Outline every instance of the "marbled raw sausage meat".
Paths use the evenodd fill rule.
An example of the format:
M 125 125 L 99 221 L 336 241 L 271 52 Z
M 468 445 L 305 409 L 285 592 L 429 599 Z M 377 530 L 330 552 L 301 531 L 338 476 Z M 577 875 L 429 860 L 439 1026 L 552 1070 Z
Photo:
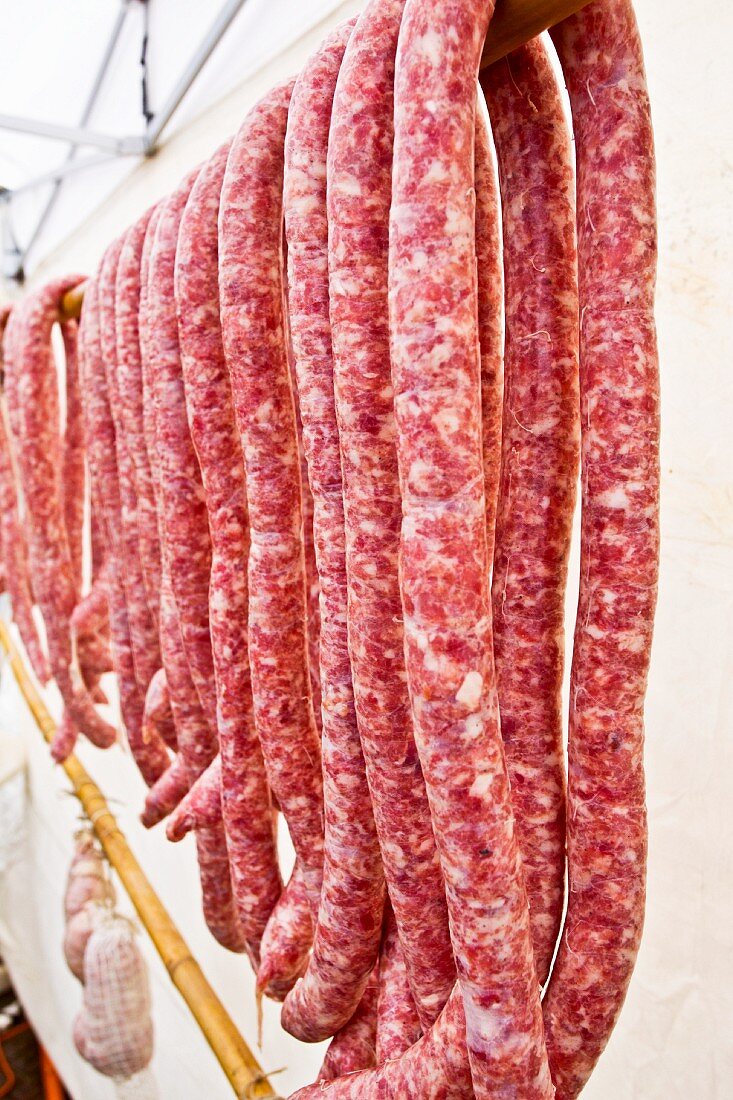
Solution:
M 410 986 L 404 955 L 392 909 L 388 907 L 385 917 L 385 927 L 379 962 L 376 1031 L 376 1065 L 399 1057 L 417 1041 L 421 1033 L 421 1024 Z M 355 1068 L 366 1068 L 366 1064 Z
M 199 170 L 189 175 L 182 185 L 162 206 L 149 263 L 147 299 L 149 356 L 156 429 L 158 474 L 162 505 L 164 550 L 169 558 L 169 574 L 180 619 L 181 634 L 190 671 L 210 730 L 211 760 L 216 752 L 217 708 L 215 678 L 210 632 L 208 593 L 211 573 L 211 543 L 205 497 L 199 464 L 191 437 L 186 409 L 173 281 L 176 245 L 180 223 L 188 196 Z
M 576 147 L 580 305 L 581 309 L 580 368 L 582 447 L 581 577 L 570 690 L 571 705 L 568 756 L 568 824 L 569 902 L 562 939 L 544 1006 L 550 1063 L 560 1100 L 577 1097 L 606 1044 L 624 1000 L 641 936 L 644 912 L 647 835 L 643 757 L 643 713 L 656 601 L 659 547 L 659 382 L 654 307 L 657 249 L 653 136 L 641 45 L 633 10 L 628 0 L 598 0 L 552 30 L 570 95 Z
M 406 1100 L 413 1097 L 423 1100 L 473 1100 L 474 1095 L 465 1042 L 465 1019 L 460 992 L 456 986 L 434 1026 L 400 1057 L 387 1062 L 375 1069 L 352 1073 L 329 1082 L 320 1081 L 293 1094 L 290 1100 L 315 1100 L 326 1097 L 330 1100 Z
M 160 565 L 160 547 L 155 496 L 144 428 L 142 362 L 140 311 L 142 268 L 142 253 L 153 210 L 149 210 L 125 233 L 116 274 L 116 302 L 118 421 L 124 438 L 130 471 L 135 491 L 137 528 L 142 576 L 149 612 L 156 630 L 159 621 Z
M 190 174 L 175 193 L 161 205 L 149 258 L 145 313 L 148 386 L 153 433 L 152 469 L 158 469 L 163 520 L 162 525 L 161 649 L 170 692 L 180 752 L 188 766 L 190 783 L 197 779 L 217 753 L 216 694 L 209 627 L 208 591 L 211 567 L 211 543 L 201 475 L 187 420 L 174 287 L 175 258 L 180 225 L 187 200 L 199 171 Z M 232 951 L 246 950 L 248 945 L 234 897 L 223 821 L 197 831 L 196 839 L 206 921 L 216 940 Z
M 156 420 L 151 359 L 154 350 L 148 306 L 148 287 L 151 255 L 162 207 L 160 202 L 153 210 L 146 229 L 140 260 L 140 288 L 138 318 L 141 364 L 142 427 L 157 520 L 158 542 L 160 555 L 159 572 L 153 572 L 152 583 L 159 586 L 160 594 L 158 604 L 161 657 L 170 699 L 177 744 L 179 740 L 178 721 L 185 727 L 184 739 L 188 744 L 188 763 L 180 753 L 169 769 L 148 793 L 141 819 L 145 827 L 152 827 L 166 817 L 179 803 L 191 786 L 190 756 L 194 735 L 202 732 L 200 704 L 189 697 L 190 691 L 196 691 L 184 675 L 185 658 L 180 651 L 182 646 L 178 613 L 171 586 L 169 557 L 165 554 L 164 504 L 161 485 L 162 480 L 156 432 Z M 160 606 L 164 596 L 167 602 L 164 628 Z M 177 683 L 176 698 L 171 687 L 171 679 Z M 190 184 L 197 175 L 195 171 L 189 178 Z
M 164 522 L 159 460 L 157 450 L 154 400 L 150 362 L 152 348 L 148 308 L 148 285 L 151 253 L 163 203 L 159 203 L 153 210 L 147 225 L 140 260 L 140 287 L 138 313 L 138 323 L 141 364 L 141 403 L 140 414 L 147 461 L 150 471 L 151 487 L 157 520 L 159 559 L 157 564 L 159 572 L 155 573 L 156 565 L 155 559 L 148 563 L 148 568 L 153 570 L 150 583 L 160 591 L 163 585 L 162 576 L 163 553 L 162 549 Z M 144 458 L 139 456 L 140 462 L 144 464 Z
M 295 85 L 290 104 L 285 149 L 284 209 L 288 254 L 289 312 L 309 480 L 314 500 L 314 535 L 321 590 L 320 658 L 323 699 L 323 764 L 325 815 L 325 852 L 323 885 L 311 959 L 306 973 L 284 1001 L 282 1026 L 304 1041 L 320 1041 L 343 1027 L 356 1010 L 377 959 L 381 931 L 384 891 L 382 867 L 355 714 L 351 670 L 347 644 L 345 542 L 341 469 L 334 397 L 328 285 L 328 231 L 326 211 L 326 162 L 331 106 L 340 63 L 354 23 L 340 25 L 305 65 Z
M 112 484 L 106 491 L 114 496 L 114 510 L 108 514 L 106 532 L 113 568 L 109 578 L 110 613 L 117 621 L 119 675 L 122 665 L 126 622 L 126 640 L 129 645 L 129 659 L 125 656 L 125 684 L 120 686 L 127 698 L 124 715 L 130 749 L 149 787 L 163 774 L 170 761 L 164 744 L 159 736 L 148 742 L 143 737 L 144 700 L 150 680 L 160 665 L 159 637 L 148 606 L 142 572 L 137 522 L 137 498 L 132 467 L 121 419 L 119 385 L 117 373 L 118 354 L 117 309 L 117 271 L 125 237 L 110 245 L 101 262 L 97 279 L 97 305 L 100 353 L 105 379 L 103 416 L 110 421 L 106 427 L 107 437 L 114 447 L 114 453 L 102 459 Z
M 297 861 L 294 870 L 271 915 L 261 941 L 260 964 L 257 975 L 257 996 L 265 995 L 274 1000 L 282 1001 L 305 971 L 313 939 L 313 922 L 311 914 L 311 904 L 305 880 Z
M 448 925 L 446 900 L 422 771 L 414 739 L 406 674 L 398 563 L 402 506 L 399 483 L 391 376 L 387 288 L 393 130 L 393 88 L 395 56 L 404 0 L 372 0 L 358 21 L 345 52 L 334 97 L 328 152 L 329 285 L 334 384 L 344 491 L 349 644 L 357 719 L 388 889 L 401 940 L 409 978 L 423 1026 L 430 1027 L 447 1000 L 456 977 Z
M 320 677 L 320 585 L 316 560 L 313 527 L 313 499 L 308 478 L 308 468 L 302 438 L 302 424 L 295 372 L 295 363 L 287 305 L 287 268 L 286 243 L 283 237 L 282 267 L 284 306 L 283 318 L 286 331 L 286 344 L 296 418 L 301 479 L 301 503 L 306 582 L 309 667 L 314 718 L 320 735 L 322 727 L 322 699 Z
M 45 684 L 50 676 L 48 661 L 44 652 L 33 616 L 33 595 L 31 590 L 25 534 L 20 522 L 15 472 L 6 425 L 4 403 L 0 415 L 0 528 L 7 590 L 10 597 L 12 613 L 33 669 L 40 682 Z
M 352 1017 L 334 1037 L 329 1046 L 317 1080 L 327 1081 L 373 1067 L 376 1062 L 376 1046 L 378 983 L 377 970 L 375 969 L 369 979 L 361 1000 Z
M 109 634 L 109 625 L 106 588 L 108 581 L 108 572 L 111 567 L 107 559 L 102 565 L 95 578 L 90 592 L 79 601 L 72 615 L 72 628 L 76 637 L 89 636 L 97 634 L 104 636 Z
M 247 622 L 255 722 L 271 786 L 287 824 L 316 916 L 320 897 L 323 867 L 323 786 L 319 735 L 314 716 L 310 687 L 300 462 L 296 421 L 284 323 L 282 272 L 282 195 L 285 132 L 292 86 L 292 82 L 274 89 L 251 109 L 232 143 L 223 184 L 219 222 L 219 279 L 223 338 L 234 409 L 244 460 L 250 535 L 248 565 L 249 599 Z
M 487 550 L 489 563 L 493 559 L 501 464 L 504 330 L 503 321 L 504 296 L 499 217 L 499 200 L 494 159 L 486 120 L 484 98 L 479 96 L 476 115 L 474 165 L 474 185 L 476 196 L 475 241 L 477 272 L 482 424 Z
M 99 683 L 100 677 L 114 668 L 109 642 L 109 620 L 106 591 L 106 578 L 93 574 L 90 591 L 82 598 L 83 572 L 83 549 L 87 503 L 86 446 L 79 369 L 82 333 L 79 325 L 74 321 L 61 324 L 65 355 L 66 395 L 66 420 L 63 445 L 62 494 L 66 530 L 77 590 L 77 603 L 71 618 L 72 645 L 76 645 L 82 677 L 95 703 L 108 703 L 107 698 Z M 66 742 L 60 729 L 52 742 L 51 755 L 58 761 L 65 759 L 73 749 L 76 731 L 67 713 L 63 723 L 66 733 Z
M 83 548 L 86 490 L 86 449 L 84 435 L 83 412 L 79 378 L 79 327 L 76 320 L 64 322 L 60 325 L 65 356 L 65 389 L 66 401 L 61 478 L 61 491 L 64 520 L 76 592 L 76 606 L 72 615 L 72 644 L 76 644 L 82 677 L 95 702 L 107 702 L 99 684 L 99 676 L 113 667 L 107 638 L 108 620 L 103 614 L 98 624 L 104 636 L 98 636 L 97 627 L 85 620 L 83 613 L 77 614 L 81 598 L 83 579 Z M 65 748 L 61 736 L 54 738 L 51 751 L 56 760 L 65 759 L 73 746 L 71 736 Z M 65 725 L 69 735 L 74 727 L 68 716 Z
M 45 684 L 50 676 L 49 664 L 43 649 L 33 615 L 33 594 L 31 588 L 27 546 L 24 531 L 20 519 L 17 479 L 11 440 L 6 420 L 6 408 L 4 398 L 0 403 L 0 541 L 5 569 L 5 581 L 11 602 L 12 613 L 33 669 L 40 682 Z M 7 314 L 2 320 L 1 330 L 6 323 Z
M 83 533 L 85 492 L 85 449 L 82 411 L 78 367 L 78 324 L 76 320 L 61 323 L 61 329 L 65 358 L 65 393 L 66 397 L 65 422 L 62 443 L 61 491 L 63 512 L 77 602 L 81 598 L 82 584 Z
M 5 384 L 10 424 L 26 508 L 26 517 L 34 592 L 44 617 L 52 673 L 74 725 L 100 747 L 107 747 L 116 741 L 116 731 L 97 712 L 83 681 L 71 635 L 70 622 L 77 596 L 60 495 L 59 472 L 62 465 L 57 377 L 51 350 L 51 336 L 63 295 L 81 281 L 78 275 L 56 280 L 30 295 L 14 309 L 8 322 L 8 329 L 15 332 L 10 341 L 11 353 L 6 362 Z
M 562 920 L 565 870 L 565 776 L 561 690 L 563 677 L 565 596 L 579 457 L 578 341 L 579 337 L 574 185 L 570 137 L 557 84 L 546 49 L 538 38 L 482 72 L 479 80 L 486 95 L 497 154 L 502 202 L 506 319 L 502 463 L 492 587 L 495 660 L 502 733 L 512 789 L 512 801 L 529 902 L 536 968 L 541 985 L 547 979 Z
M 164 668 L 159 668 L 150 681 L 145 699 L 143 722 L 143 736 L 148 739 L 158 734 L 174 752 L 177 748 L 177 737 L 173 720 L 167 678 Z
M 191 191 L 180 225 L 175 268 L 175 287 L 181 359 L 189 424 L 201 471 L 212 550 L 209 603 L 211 641 L 216 679 L 218 732 L 221 763 L 221 799 L 234 892 L 239 908 L 240 922 L 250 944 L 257 946 L 282 889 L 272 825 L 272 809 L 253 703 L 253 687 L 250 668 L 254 661 L 245 623 L 252 596 L 244 566 L 251 555 L 242 449 L 235 419 L 236 400 L 227 367 L 219 318 L 219 270 L 218 217 L 229 148 L 227 143 L 203 167 Z
M 209 766 L 196 780 L 172 810 L 166 825 L 166 836 L 173 842 L 179 841 L 192 830 L 215 823 L 221 813 L 222 801 L 222 757 L 218 753 Z
M 119 362 L 139 353 L 137 331 L 131 331 L 129 320 L 137 308 L 137 298 L 124 270 L 123 279 L 119 279 L 120 262 L 129 236 L 136 235 L 137 227 L 132 227 L 107 252 L 99 273 L 99 309 L 101 346 L 105 364 L 110 409 L 113 420 L 120 502 L 120 536 L 118 562 L 121 569 L 127 607 L 134 666 L 140 695 L 143 701 L 152 677 L 160 666 L 160 652 L 158 631 L 149 607 L 142 565 L 143 544 L 140 539 L 138 519 L 138 501 L 134 467 L 129 450 L 123 410 L 127 400 L 122 391 L 122 384 L 127 386 L 127 369 L 120 378 Z
M 191 788 L 191 770 L 182 752 L 179 751 L 173 761 L 163 774 L 148 791 L 140 818 L 144 827 L 152 828 L 178 809 L 181 803 Z M 170 701 L 175 724 L 182 720 L 189 728 L 189 733 L 181 739 L 177 728 L 177 746 L 189 736 L 193 724 L 181 717 L 181 704 Z M 217 821 L 220 804 L 217 799 L 217 813 L 215 817 Z M 170 655 L 167 662 L 170 667 Z M 196 824 L 192 821 L 191 828 Z
M 86 485 L 86 454 L 79 372 L 79 326 L 75 319 L 61 324 L 65 371 L 65 421 L 62 439 L 62 462 L 60 487 L 64 520 L 72 570 L 76 604 L 71 620 L 72 646 L 76 647 L 82 678 L 94 702 L 107 702 L 106 697 L 98 685 L 101 674 L 112 669 L 111 655 L 106 637 L 99 637 L 88 619 L 89 605 L 86 601 L 79 615 L 83 578 L 83 545 Z M 50 750 L 52 758 L 59 763 L 67 759 L 75 747 L 78 731 L 66 708 L 52 740 Z M 108 618 L 103 615 L 100 624 L 103 629 L 108 626 Z
M 100 286 L 95 278 L 87 285 L 81 321 L 81 351 L 80 368 L 87 449 L 90 474 L 92 507 L 99 515 L 108 556 L 107 593 L 113 658 L 120 698 L 120 707 L 130 749 L 143 778 L 149 784 L 154 783 L 167 767 L 168 755 L 161 741 L 145 742 L 142 733 L 144 699 L 136 677 L 123 577 L 124 563 L 121 529 L 121 504 L 114 429 L 101 342 L 99 303 Z
M 493 657 L 481 420 L 474 198 L 474 141 L 478 63 L 492 8 L 485 0 L 406 0 L 396 63 L 394 161 L 389 256 L 389 291 L 393 377 L 403 509 L 400 562 L 407 674 L 415 731 L 446 888 L 458 977 L 465 1009 L 467 1046 L 475 1096 L 520 1095 L 526 1100 L 552 1097 L 520 852 L 514 836 L 510 791 L 501 737 Z

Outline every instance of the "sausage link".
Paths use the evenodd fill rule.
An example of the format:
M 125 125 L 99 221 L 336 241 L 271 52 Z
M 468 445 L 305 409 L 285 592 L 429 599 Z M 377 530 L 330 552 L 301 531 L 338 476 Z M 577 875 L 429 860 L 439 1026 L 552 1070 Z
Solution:
M 287 245 L 283 226 L 283 239 L 281 263 L 283 295 L 283 322 L 285 327 L 288 362 L 296 418 L 301 488 L 301 503 L 306 582 L 309 667 L 314 718 L 320 735 L 322 727 L 322 699 L 320 679 L 320 583 L 316 560 L 313 527 L 313 499 L 308 477 L 308 468 L 302 437 L 302 421 L 295 369 L 295 361 L 289 317 L 287 281 Z
M 537 39 L 481 73 L 497 151 L 503 215 L 503 250 L 506 292 L 506 345 L 501 480 L 492 584 L 495 659 L 502 733 L 512 789 L 512 802 L 529 901 L 535 958 L 540 984 L 546 981 L 563 917 L 565 867 L 565 778 L 562 707 L 565 597 L 579 458 L 578 313 L 575 201 L 570 137 L 557 84 L 545 46 Z
M 159 735 L 170 749 L 177 751 L 177 741 L 175 727 L 172 716 L 170 697 L 165 670 L 161 667 L 151 679 L 146 693 L 143 722 L 143 736 L 147 739 Z
M 147 225 L 140 259 L 140 287 L 138 319 L 141 362 L 141 413 L 144 445 L 150 472 L 153 501 L 156 514 L 161 573 L 153 575 L 153 583 L 159 583 L 161 596 L 158 601 L 161 656 L 169 693 L 177 744 L 179 739 L 177 723 L 180 718 L 185 728 L 184 739 L 188 746 L 186 754 L 190 762 L 195 730 L 202 735 L 200 705 L 188 697 L 188 690 L 194 690 L 192 683 L 187 683 L 184 674 L 185 658 L 180 651 L 182 644 L 178 611 L 171 588 L 169 555 L 165 553 L 165 509 L 162 491 L 162 475 L 157 444 L 155 400 L 151 359 L 154 354 L 154 336 L 152 332 L 148 307 L 148 290 L 151 254 L 163 205 L 159 203 L 153 210 Z M 181 754 L 148 794 L 141 820 L 149 828 L 173 811 L 190 787 L 192 778 Z M 166 629 L 159 609 L 163 591 L 167 593 Z M 196 758 L 194 771 L 197 775 L 206 765 L 206 760 Z M 202 749 L 204 757 L 208 759 L 210 753 L 204 735 Z M 177 683 L 175 702 L 169 682 L 171 678 Z M 188 176 L 189 187 L 195 178 L 197 171 Z
M 148 306 L 148 289 L 150 266 L 150 257 L 155 238 L 163 204 L 159 203 L 153 210 L 146 229 L 140 260 L 140 288 L 138 312 L 138 319 L 141 365 L 141 405 L 140 414 L 147 464 L 150 470 L 151 486 L 157 524 L 160 573 L 151 573 L 151 583 L 161 591 L 163 586 L 162 571 L 163 567 L 164 507 L 162 496 L 160 464 L 157 448 L 154 395 L 152 385 L 152 369 L 150 365 L 152 350 L 152 339 Z M 147 565 L 155 571 L 155 559 Z M 143 465 L 146 459 L 139 454 L 139 460 Z
M 283 318 L 282 251 L 282 195 L 285 134 L 292 83 L 274 89 L 249 112 L 231 147 L 222 192 L 219 237 L 220 256 L 219 273 L 224 344 L 236 420 L 244 457 L 250 529 L 248 639 L 254 701 L 254 716 L 270 785 L 284 815 L 316 916 L 321 890 L 323 863 L 323 787 L 320 746 L 310 691 L 305 565 L 298 437 Z
M 513 812 L 500 729 L 493 656 L 481 415 L 474 201 L 474 143 L 478 65 L 492 7 L 483 0 L 446 4 L 441 0 L 407 0 L 398 45 L 395 81 L 395 139 L 389 258 L 389 294 L 397 443 L 404 499 L 400 561 L 407 672 L 415 730 L 446 888 L 453 946 L 466 1019 L 466 1038 L 474 1093 L 479 1098 L 516 1094 L 527 1100 L 552 1097 L 520 852 L 513 834 Z
M 380 940 L 384 890 L 380 855 L 356 722 L 346 624 L 345 534 L 340 460 L 334 398 L 328 286 L 328 230 L 326 212 L 326 162 L 331 105 L 340 63 L 354 22 L 340 25 L 306 64 L 296 82 L 290 104 L 285 149 L 284 209 L 288 254 L 288 283 L 290 319 L 308 473 L 314 500 L 314 538 L 321 589 L 320 667 L 323 698 L 323 763 L 325 818 L 324 878 L 312 956 L 306 973 L 284 1001 L 282 1026 L 304 1041 L 319 1041 L 337 1032 L 352 1017 L 376 962 Z
M 59 425 L 58 383 L 51 353 L 51 334 L 64 293 L 79 283 L 79 275 L 55 280 L 29 296 L 11 313 L 7 328 L 15 333 L 10 340 L 11 353 L 6 362 L 5 384 L 11 432 L 17 445 L 15 450 L 26 506 L 26 516 L 34 592 L 44 617 L 51 670 L 73 723 L 100 747 L 108 747 L 116 740 L 116 732 L 97 712 L 82 679 L 70 632 L 70 619 L 77 599 L 60 494 L 61 447 Z
M 82 586 L 82 561 L 85 485 L 85 451 L 82 409 L 78 369 L 78 324 L 75 320 L 62 323 L 61 328 L 65 357 L 65 390 L 66 396 L 65 425 L 62 444 L 62 459 L 61 492 L 63 513 L 77 603 L 81 596 Z
M 132 665 L 127 674 L 134 676 L 136 691 L 130 682 L 125 688 L 129 696 L 127 715 L 134 709 L 134 731 L 128 730 L 131 750 L 138 764 L 144 761 L 144 776 L 149 786 L 162 775 L 169 762 L 167 751 L 159 733 L 149 742 L 143 736 L 144 702 L 150 680 L 160 666 L 159 635 L 148 606 L 142 567 L 138 522 L 138 503 L 133 469 L 122 418 L 122 403 L 118 370 L 120 356 L 127 357 L 128 326 L 121 316 L 122 299 L 129 291 L 125 282 L 118 290 L 118 275 L 121 257 L 127 238 L 134 230 L 129 231 L 108 250 L 100 266 L 98 307 L 99 313 L 100 345 L 104 361 L 109 405 L 117 464 L 116 469 L 119 500 L 119 531 L 113 542 L 118 575 L 110 578 L 110 612 L 121 620 L 126 616 Z M 125 303 L 124 311 L 129 314 L 129 303 Z
M 146 783 L 153 784 L 166 768 L 169 758 L 161 741 L 145 743 L 142 732 L 144 701 L 135 672 L 127 604 L 124 588 L 120 490 L 116 456 L 115 433 L 107 385 L 107 376 L 102 355 L 99 304 L 100 286 L 94 279 L 86 289 L 81 325 L 83 355 L 80 363 L 88 459 L 90 472 L 93 509 L 99 513 L 109 564 L 105 571 L 113 659 L 120 696 L 120 706 L 131 752 Z
M 50 753 L 53 760 L 60 764 L 67 760 L 74 750 L 78 737 L 78 731 L 66 707 L 57 726 L 50 747 Z
M 211 548 L 201 475 L 187 422 L 174 289 L 175 256 L 180 224 L 197 172 L 190 175 L 170 198 L 161 205 L 149 258 L 144 318 L 147 361 L 144 367 L 144 398 L 147 377 L 152 470 L 157 470 L 160 489 L 162 573 L 160 611 L 162 655 L 170 692 L 180 752 L 188 766 L 191 783 L 202 773 L 217 753 L 215 685 L 209 628 L 208 595 L 211 561 Z M 246 950 L 247 944 L 233 892 L 223 821 L 196 831 L 205 920 L 220 944 L 234 951 Z
M 265 995 L 276 1001 L 282 1001 L 305 971 L 313 939 L 313 921 L 311 915 L 311 906 L 305 879 L 297 862 L 295 868 L 272 913 L 262 938 L 260 963 L 257 975 L 257 990 L 259 996 Z
M 493 557 L 501 466 L 503 366 L 504 335 L 503 324 L 504 295 L 499 222 L 499 203 L 494 160 L 486 121 L 482 113 L 483 101 L 478 97 L 475 128 L 474 185 L 476 196 L 475 245 L 477 266 L 478 320 L 480 359 L 482 430 L 487 547 L 487 559 L 492 562 Z
M 78 643 L 80 639 L 94 636 L 107 637 L 109 630 L 109 616 L 107 592 L 109 563 L 105 562 L 97 573 L 89 593 L 81 599 L 74 609 L 71 620 L 72 632 Z
M 5 403 L 0 404 L 0 536 L 5 567 L 6 584 L 11 603 L 12 613 L 33 669 L 40 682 L 45 684 L 50 676 L 50 669 L 33 616 L 33 595 L 31 589 L 27 547 L 23 528 L 20 522 L 18 503 L 18 489 L 9 433 L 7 429 Z
M 378 984 L 376 968 L 369 979 L 359 1005 L 351 1018 L 331 1041 L 318 1077 L 319 1082 L 332 1080 L 342 1076 L 373 1067 L 376 1059 L 376 1040 Z
M 205 771 L 196 780 L 180 800 L 171 814 L 166 825 L 166 835 L 171 842 L 181 841 L 190 831 L 215 822 L 221 810 L 222 757 L 218 754 Z
M 141 819 L 142 824 L 147 828 L 152 828 L 178 808 L 191 787 L 190 768 L 182 753 L 179 753 L 163 774 L 150 789 L 147 793 Z M 176 707 L 174 713 L 180 721 L 180 708 Z
M 197 169 L 162 206 L 149 259 L 147 299 L 150 385 L 155 414 L 158 474 L 163 520 L 164 553 L 168 555 L 169 573 L 180 620 L 181 635 L 192 678 L 210 729 L 207 765 L 215 754 L 217 747 L 217 703 L 209 617 L 209 590 L 212 552 L 206 504 L 200 469 L 187 418 L 174 289 L 174 266 L 179 228 L 186 202 L 198 174 Z
M 421 1033 L 421 1024 L 409 982 L 404 954 L 398 934 L 395 918 L 390 907 L 386 915 L 384 936 L 381 949 L 378 973 L 378 992 L 376 1034 L 376 1065 L 399 1057 L 417 1041 Z
M 136 507 L 135 511 L 141 569 L 147 606 L 156 632 L 159 624 L 160 550 L 156 504 L 144 431 L 141 334 L 140 329 L 140 307 L 143 248 L 153 211 L 149 210 L 130 229 L 124 237 L 117 268 L 116 283 L 117 313 L 116 317 L 117 359 L 118 421 L 124 439 L 128 466 L 135 493 Z
M 72 645 L 76 646 L 82 678 L 94 703 L 108 703 L 107 698 L 99 684 L 100 676 L 113 668 L 108 636 L 109 624 L 106 593 L 99 604 L 93 588 L 88 597 L 81 598 L 83 578 L 83 547 L 86 487 L 86 450 L 79 370 L 80 347 L 82 334 L 77 321 L 61 324 L 65 356 L 66 400 L 66 421 L 63 442 L 63 461 L 61 486 L 64 519 L 76 591 L 76 606 L 71 618 Z M 65 760 L 73 750 L 76 740 L 77 729 L 66 711 L 51 744 L 51 755 L 58 762 Z
M 106 549 L 103 538 L 100 517 L 90 506 L 91 567 L 92 583 L 96 580 L 100 573 L 106 556 Z M 81 341 L 81 330 L 79 338 Z
M 137 298 L 124 270 L 120 279 L 121 260 L 130 237 L 139 238 L 139 226 L 134 226 L 109 250 L 100 270 L 99 287 L 100 295 L 99 302 L 101 345 L 105 363 L 109 399 L 114 429 L 121 514 L 119 547 L 121 572 L 127 608 L 134 666 L 140 695 L 143 701 L 150 681 L 161 663 L 158 631 L 148 604 L 142 565 L 142 552 L 148 548 L 141 542 L 138 515 L 139 502 L 136 488 L 134 468 L 128 444 L 123 413 L 127 400 L 122 384 L 127 385 L 126 372 L 120 378 L 119 363 L 139 353 L 138 333 L 130 328 L 129 318 L 137 309 Z
M 212 549 L 209 603 L 211 642 L 216 677 L 217 711 L 221 765 L 220 795 L 229 849 L 232 883 L 243 930 L 256 951 L 270 914 L 282 890 L 272 823 L 272 809 L 256 722 L 250 666 L 254 666 L 253 644 L 243 629 L 254 593 L 248 591 L 245 563 L 251 555 L 243 458 L 219 319 L 219 274 L 218 217 L 229 148 L 227 144 L 203 167 L 192 189 L 180 225 L 175 271 L 175 286 L 182 368 L 189 425 L 200 466 Z
M 578 199 L 577 217 L 581 322 L 580 353 L 582 468 L 581 576 L 570 690 L 568 806 L 569 900 L 562 939 L 544 1005 L 550 1061 L 559 1100 L 569 1100 L 580 1093 L 606 1043 L 620 1011 L 632 973 L 643 926 L 647 843 L 643 750 L 643 714 L 657 590 L 659 543 L 659 371 L 653 308 L 657 251 L 653 136 L 641 45 L 633 10 L 628 0 L 597 1 L 552 30 L 570 96 L 575 138 Z
M 293 1094 L 290 1100 L 354 1100 L 404 1100 L 416 1096 L 423 1100 L 473 1100 L 474 1094 L 465 1043 L 465 1018 L 460 992 L 456 986 L 434 1026 L 399 1058 L 386 1062 L 378 1068 L 350 1074 L 329 1082 L 320 1081 Z
M 393 87 L 395 55 L 404 0 L 372 0 L 359 20 L 347 46 L 338 79 L 332 112 L 328 157 L 329 277 L 335 396 L 344 487 L 349 644 L 357 719 L 388 890 L 399 930 L 410 982 L 423 1026 L 430 1027 L 449 996 L 456 975 L 449 932 L 446 900 L 422 771 L 414 739 L 405 670 L 404 635 L 397 565 L 402 507 L 399 483 L 390 360 L 387 285 L 393 130 Z

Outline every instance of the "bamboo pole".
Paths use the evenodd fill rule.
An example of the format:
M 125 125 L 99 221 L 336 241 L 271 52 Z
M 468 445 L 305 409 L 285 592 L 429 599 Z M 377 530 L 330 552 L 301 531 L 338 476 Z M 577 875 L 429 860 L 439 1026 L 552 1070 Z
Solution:
M 591 0 L 497 0 L 496 9 L 489 26 L 480 65 L 482 70 L 497 61 L 512 51 L 586 6 Z
M 181 994 L 222 1068 L 236 1095 L 241 1100 L 261 1100 L 277 1097 L 257 1060 L 209 983 L 136 859 L 107 804 L 104 796 L 77 758 L 72 754 L 62 766 L 111 864 L 117 873 L 174 984 Z M 0 644 L 7 654 L 21 693 L 46 741 L 52 741 L 56 727 L 12 639 L 6 623 L 0 620 Z
M 61 308 L 59 314 L 59 318 L 63 321 L 75 319 L 79 319 L 81 312 L 84 294 L 88 282 L 83 282 L 67 292 L 62 300 Z

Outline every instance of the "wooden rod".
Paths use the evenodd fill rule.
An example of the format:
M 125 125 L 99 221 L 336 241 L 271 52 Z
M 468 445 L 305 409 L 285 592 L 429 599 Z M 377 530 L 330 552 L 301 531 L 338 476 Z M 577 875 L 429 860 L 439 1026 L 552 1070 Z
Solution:
M 495 12 L 490 23 L 480 65 L 482 69 L 501 59 L 512 51 L 586 6 L 591 0 L 497 0 Z
M 113 816 L 102 793 L 77 758 L 72 754 L 62 766 L 111 864 L 117 873 L 174 984 L 181 994 L 221 1066 L 239 1100 L 258 1100 L 277 1097 L 260 1065 L 193 957 L 188 946 L 144 873 Z M 0 644 L 7 654 L 21 693 L 46 741 L 52 741 L 56 727 L 13 641 L 6 624 L 0 619 Z
M 63 321 L 75 319 L 79 319 L 81 313 L 83 298 L 87 283 L 83 282 L 67 292 L 62 300 L 61 307 L 59 314 L 59 319 Z

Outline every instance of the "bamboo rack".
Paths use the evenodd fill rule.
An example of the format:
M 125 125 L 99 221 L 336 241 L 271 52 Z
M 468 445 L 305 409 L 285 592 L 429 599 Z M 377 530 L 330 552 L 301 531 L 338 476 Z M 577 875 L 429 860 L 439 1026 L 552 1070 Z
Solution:
M 77 758 L 72 754 L 62 766 L 110 862 L 120 879 L 173 982 L 186 1003 L 226 1076 L 236 1096 L 242 1100 L 273 1100 L 277 1097 L 257 1060 L 214 991 L 136 859 L 107 804 L 105 797 Z M 46 742 L 52 741 L 56 727 L 4 622 L 0 619 L 0 645 L 7 655 L 18 686 Z
M 591 0 L 497 0 L 495 12 L 490 24 L 483 51 L 480 68 L 486 68 L 512 51 L 586 6 Z

